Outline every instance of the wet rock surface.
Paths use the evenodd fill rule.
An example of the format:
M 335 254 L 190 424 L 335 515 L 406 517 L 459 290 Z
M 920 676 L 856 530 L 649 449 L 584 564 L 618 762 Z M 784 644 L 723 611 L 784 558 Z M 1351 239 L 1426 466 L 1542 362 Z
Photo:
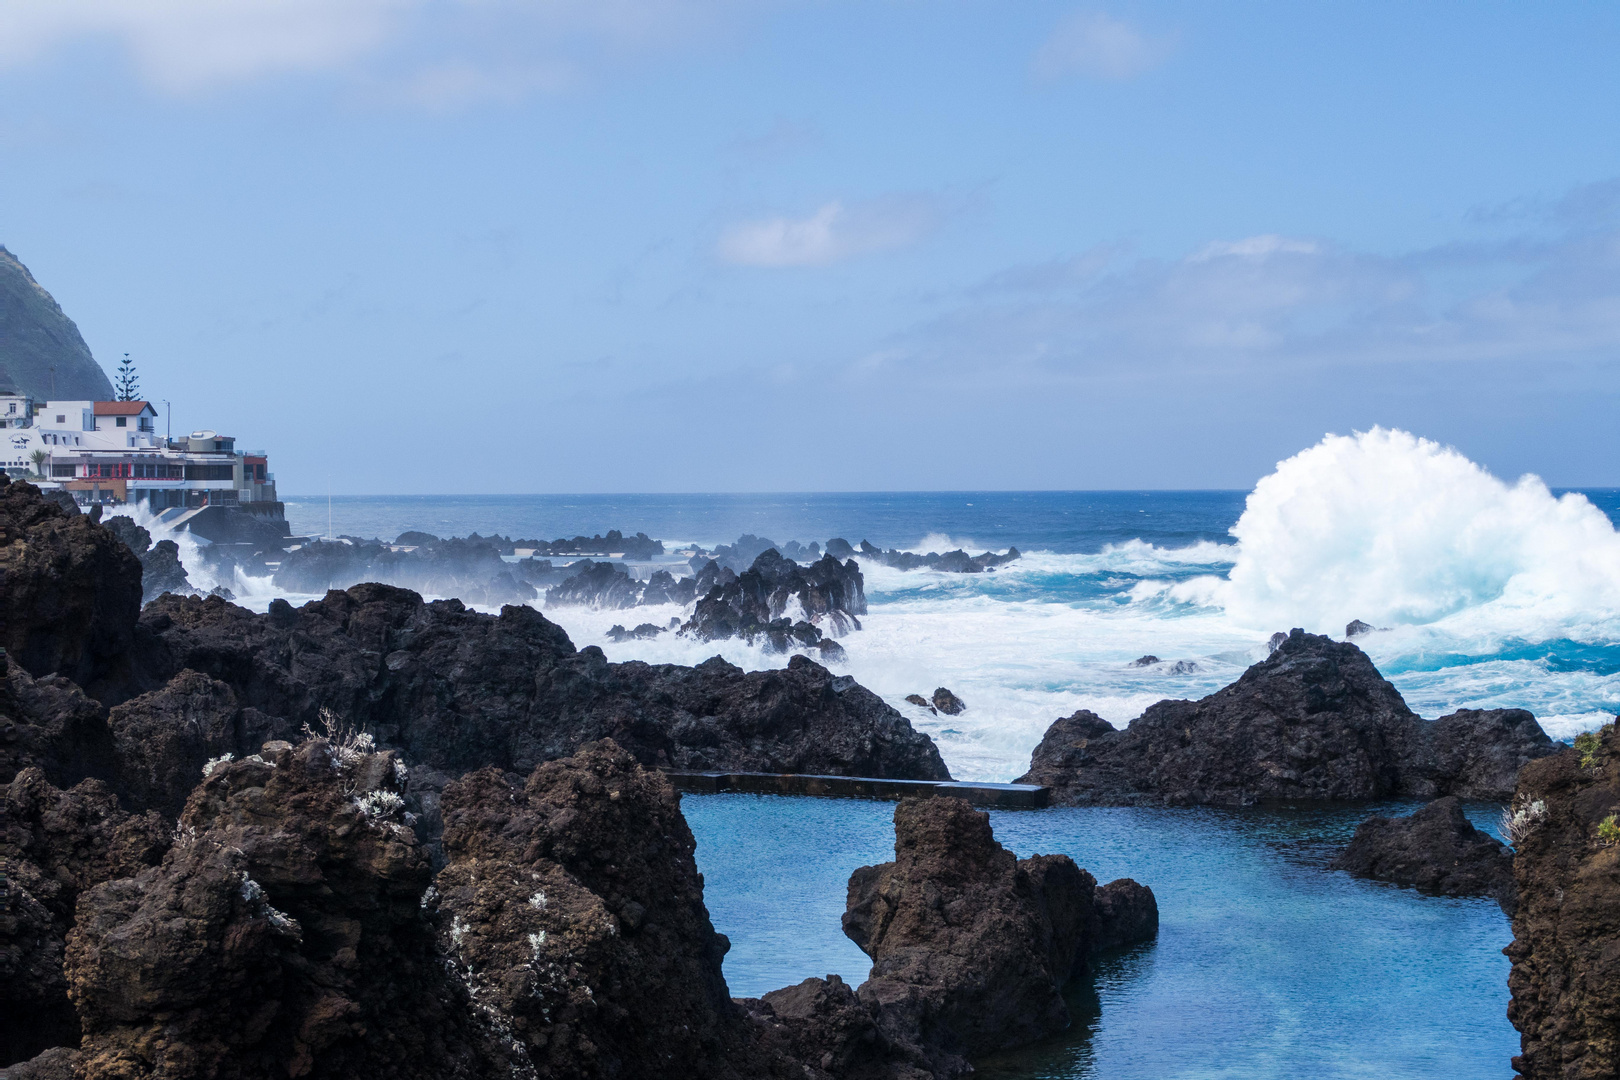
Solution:
M 1199 701 L 1160 701 L 1121 731 L 1086 710 L 1054 722 L 1033 754 L 1030 771 L 1018 782 L 1051 785 L 1055 803 L 1245 805 L 1272 799 L 1366 800 L 1399 796 L 1422 797 L 1507 798 L 1518 769 L 1555 749 L 1532 715 L 1522 710 L 1461 711 L 1430 723 L 1415 715 L 1356 645 L 1295 630 L 1234 683 Z
M 1509 810 L 1514 824 L 1514 875 L 1519 901 L 1512 921 L 1514 941 L 1504 950 L 1511 960 L 1509 1018 L 1521 1034 L 1522 1055 L 1513 1059 L 1514 1069 L 1528 1080 L 1592 1080 L 1620 1075 L 1620 859 L 1614 824 L 1620 809 L 1620 742 L 1611 723 L 1585 752 L 1571 748 L 1525 766 Z
M 959 549 L 944 553 L 930 552 L 923 555 L 895 550 L 882 550 L 864 540 L 853 551 L 862 557 L 895 569 L 910 570 L 925 568 L 947 573 L 983 573 L 1021 558 L 1021 554 L 1015 546 L 1003 554 L 984 552 L 976 556 L 971 556 Z M 828 553 L 849 549 L 847 542 L 836 539 L 828 543 Z
M 1373 816 L 1360 823 L 1348 847 L 1330 865 L 1355 875 L 1417 888 L 1421 892 L 1445 896 L 1484 896 L 1496 899 L 1510 916 L 1517 898 L 1512 874 L 1513 852 L 1494 837 L 1476 828 L 1463 813 L 1460 800 L 1451 795 L 1434 801 L 1408 817 Z
M 143 603 L 167 592 L 188 593 L 195 591 L 190 584 L 188 573 L 180 563 L 178 546 L 173 540 L 161 540 L 153 544 L 150 533 L 127 516 L 113 516 L 102 523 L 121 540 L 140 561 L 142 568 L 142 589 Z
M 715 564 L 706 565 L 697 578 L 698 599 L 690 619 L 679 629 L 682 634 L 706 641 L 739 638 L 752 642 L 760 639 L 770 651 L 784 652 L 818 646 L 824 637 L 838 637 L 860 628 L 859 616 L 867 612 L 863 578 L 855 561 L 842 562 L 828 555 L 805 568 L 783 557 L 772 548 L 760 554 L 746 572 L 729 580 Z
M 965 702 L 946 687 L 938 687 L 934 692 L 931 698 L 931 704 L 940 713 L 950 716 L 960 715 L 967 707 Z

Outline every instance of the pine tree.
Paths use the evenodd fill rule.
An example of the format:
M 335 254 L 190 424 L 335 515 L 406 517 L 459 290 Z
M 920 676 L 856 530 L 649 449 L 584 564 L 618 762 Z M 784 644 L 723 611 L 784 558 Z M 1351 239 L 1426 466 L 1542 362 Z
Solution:
M 139 399 L 139 387 L 135 367 L 126 352 L 123 361 L 117 369 L 117 377 L 115 381 L 117 400 L 122 401 L 134 401 Z

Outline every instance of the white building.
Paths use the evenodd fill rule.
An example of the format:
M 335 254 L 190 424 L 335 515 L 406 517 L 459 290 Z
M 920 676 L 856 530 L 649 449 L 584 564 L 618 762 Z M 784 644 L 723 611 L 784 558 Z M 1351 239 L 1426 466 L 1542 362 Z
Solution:
M 78 503 L 145 503 L 154 513 L 168 508 L 276 502 L 275 484 L 265 455 L 237 454 L 233 438 L 204 430 L 176 439 L 156 435 L 156 410 L 147 402 L 50 401 L 41 404 L 21 394 L 0 392 L 0 465 L 9 475 L 71 492 Z

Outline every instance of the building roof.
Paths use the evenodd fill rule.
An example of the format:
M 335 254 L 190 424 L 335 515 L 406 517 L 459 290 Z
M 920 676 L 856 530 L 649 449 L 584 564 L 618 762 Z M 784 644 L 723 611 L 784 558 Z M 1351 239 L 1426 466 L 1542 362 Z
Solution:
M 142 401 L 98 401 L 94 403 L 94 416 L 138 416 L 149 409 L 156 416 L 155 410 L 150 403 Z

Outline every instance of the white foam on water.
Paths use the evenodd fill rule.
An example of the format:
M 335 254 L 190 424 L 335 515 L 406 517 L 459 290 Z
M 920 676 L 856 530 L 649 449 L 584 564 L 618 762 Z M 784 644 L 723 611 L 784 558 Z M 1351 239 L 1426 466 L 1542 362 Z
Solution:
M 1284 462 L 1258 483 L 1232 533 L 1239 543 L 1227 577 L 1173 585 L 1171 593 L 1192 603 L 1220 605 L 1232 619 L 1252 627 L 1292 624 L 1319 632 L 1339 632 L 1354 618 L 1378 625 L 1442 625 L 1447 636 L 1482 643 L 1507 639 L 1613 642 L 1620 628 L 1620 536 L 1606 515 L 1579 493 L 1555 497 L 1538 477 L 1528 475 L 1509 485 L 1453 449 L 1402 431 L 1376 429 L 1351 436 L 1331 436 Z
M 849 660 L 830 667 L 858 678 L 936 740 L 952 773 L 962 779 L 1009 781 L 1027 770 L 1030 753 L 1053 720 L 1084 707 L 1121 726 L 1163 698 L 1197 698 L 1224 686 L 1265 655 L 1269 634 L 1295 626 L 1340 638 L 1351 618 L 1388 628 L 1356 640 L 1420 714 L 1432 718 L 1462 707 L 1525 707 L 1535 712 L 1550 735 L 1565 738 L 1605 722 L 1620 702 L 1620 655 L 1606 651 L 1620 645 L 1620 537 L 1604 514 L 1579 494 L 1556 497 L 1534 476 L 1507 484 L 1451 449 L 1400 431 L 1378 430 L 1331 437 L 1283 462 L 1256 486 L 1229 542 L 1162 548 L 1137 539 L 1081 555 L 1034 551 L 990 574 L 899 571 L 861 559 L 870 609 L 860 630 L 841 639 Z M 688 618 L 691 610 L 669 605 L 614 611 L 541 607 L 579 646 L 598 645 L 610 659 L 693 665 L 717 654 L 749 671 L 782 667 L 788 658 L 738 641 L 705 643 L 666 632 L 651 641 L 609 642 L 607 628 Z M 195 540 L 173 533 L 194 584 L 204 591 L 219 583 L 260 611 L 278 594 L 265 578 L 208 582 L 195 559 Z M 960 717 L 940 717 L 903 699 L 947 686 L 969 704 Z M 932 534 L 908 549 L 920 552 L 993 547 L 967 538 Z M 1147 653 L 1163 662 L 1138 668 L 1130 662 Z M 1177 660 L 1193 665 L 1187 674 L 1170 672 Z

